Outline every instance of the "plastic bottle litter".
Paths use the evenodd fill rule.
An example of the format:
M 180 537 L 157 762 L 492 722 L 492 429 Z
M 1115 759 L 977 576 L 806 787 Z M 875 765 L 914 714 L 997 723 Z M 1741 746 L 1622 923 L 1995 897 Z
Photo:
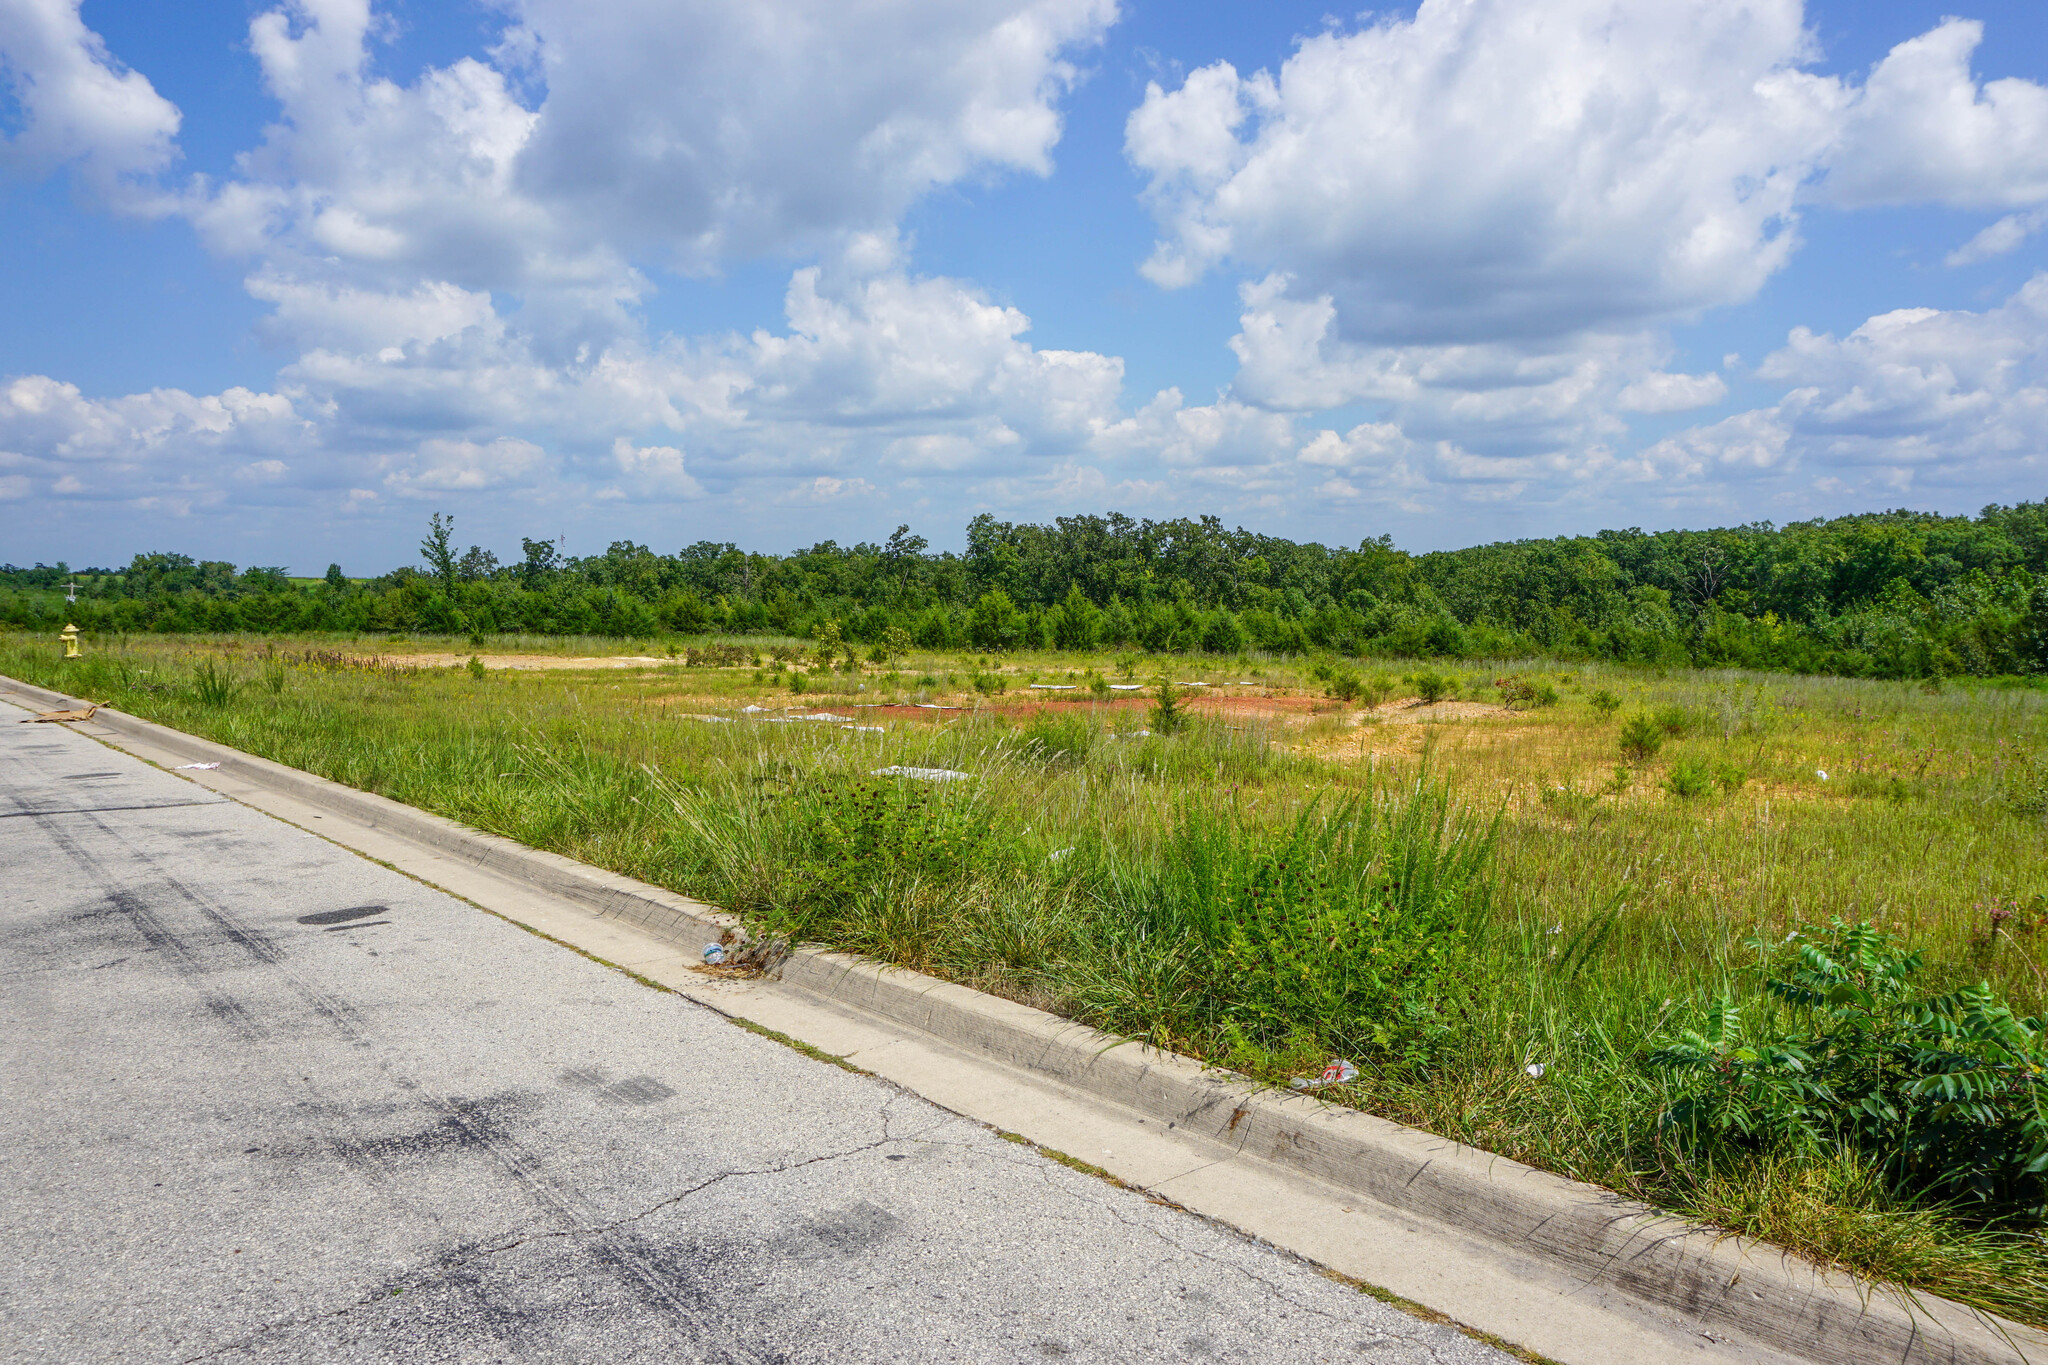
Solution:
M 1338 1058 L 1330 1060 L 1316 1078 L 1299 1077 L 1290 1082 L 1291 1087 L 1298 1090 L 1321 1088 L 1328 1085 L 1347 1083 L 1356 1078 L 1358 1073 L 1355 1065 L 1347 1060 Z
M 720 965 L 724 963 L 726 958 L 726 950 L 722 944 L 714 942 L 706 945 L 702 952 L 703 960 L 706 965 Z

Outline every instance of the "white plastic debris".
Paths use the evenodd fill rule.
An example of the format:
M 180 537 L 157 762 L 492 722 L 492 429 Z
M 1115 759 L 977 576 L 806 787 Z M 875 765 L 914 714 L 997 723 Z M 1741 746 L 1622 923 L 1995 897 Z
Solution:
M 843 730 L 859 733 L 885 733 L 885 727 L 877 726 L 868 726 L 853 724 L 847 724 L 839 727 Z
M 827 712 L 817 712 L 798 717 L 798 719 L 817 722 L 842 723 L 851 723 L 855 718 Z
M 1174 686 L 1183 687 L 1206 687 L 1211 685 L 1205 682 L 1178 682 Z
M 1113 732 L 1117 737 L 1128 738 L 1135 738 L 1148 737 L 1151 732 L 1146 729 L 1139 729 L 1141 730 Z
M 1290 1082 L 1291 1087 L 1298 1090 L 1315 1089 L 1334 1084 L 1347 1083 L 1356 1078 L 1358 1073 L 1355 1065 L 1347 1060 L 1336 1058 L 1327 1063 L 1319 1075 L 1313 1079 L 1304 1077 L 1296 1078 Z
M 199 762 L 177 765 L 176 770 L 194 769 L 201 770 L 212 770 L 217 769 L 222 765 L 219 761 L 213 762 Z
M 704 715 L 695 715 L 690 718 L 709 723 L 733 723 L 733 718 L 724 716 Z
M 945 710 L 957 710 L 962 708 L 955 706 L 951 706 L 929 703 L 919 703 L 914 704 L 918 709 Z
M 755 714 L 767 712 L 768 708 L 757 705 L 750 704 L 741 709 L 744 714 Z
M 1076 690 L 1076 685 L 1043 684 L 1034 683 L 1029 685 L 1030 690 Z
M 893 765 L 873 770 L 871 775 L 910 778 L 916 780 L 941 782 L 968 779 L 971 774 L 955 770 Z
M 720 965 L 725 961 L 726 951 L 722 944 L 714 942 L 705 946 L 702 955 L 703 960 L 706 965 Z
M 1817 778 L 1824 782 L 1830 780 L 1826 771 L 1817 769 L 1816 774 Z
M 1544 1076 L 1546 1069 L 1543 1063 L 1532 1063 L 1524 1068 L 1526 1074 L 1535 1079 L 1540 1079 Z
M 1109 684 L 1111 690 L 1121 691 L 1142 690 L 1144 684 Z

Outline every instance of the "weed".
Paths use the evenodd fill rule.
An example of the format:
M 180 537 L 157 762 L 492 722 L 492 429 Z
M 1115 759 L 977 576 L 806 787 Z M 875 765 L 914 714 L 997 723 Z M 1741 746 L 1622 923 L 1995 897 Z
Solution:
M 1434 704 L 1457 691 L 1457 678 L 1432 671 L 1423 671 L 1409 676 L 1407 680 L 1415 689 L 1418 697 L 1424 704 Z
M 1673 796 L 1683 800 L 1695 800 L 1711 792 L 1715 785 L 1713 775 L 1708 765 L 1700 760 L 1688 758 L 1679 760 L 1672 768 L 1664 783 L 1665 789 Z
M 192 675 L 192 690 L 194 699 L 201 707 L 211 710 L 221 710 L 231 705 L 242 689 L 244 683 L 227 667 L 216 659 L 203 659 L 194 667 Z
M 1743 1009 L 1725 992 L 1701 1008 L 1703 1022 L 1649 1056 L 1649 1065 L 1681 1076 L 1681 1091 L 1660 1122 L 1691 1144 L 1756 1147 L 1808 1156 L 1843 1147 L 1857 1151 L 1906 1190 L 1971 1201 L 1992 1214 L 2019 1212 L 2038 1219 L 2048 1204 L 2048 1041 L 2041 1018 L 2020 1017 L 1984 983 L 1933 996 L 1915 989 L 1926 956 L 1869 923 L 1834 922 L 1824 929 L 1805 924 L 1782 942 L 1752 941 L 1768 1004 L 1746 1023 Z
M 1639 765 L 1645 763 L 1656 756 L 1663 744 L 1665 731 L 1652 717 L 1640 713 L 1625 721 L 1618 739 L 1621 755 L 1627 762 Z
M 1682 737 L 1694 728 L 1697 718 L 1684 707 L 1677 705 L 1664 705 L 1656 708 L 1649 716 L 1658 729 L 1669 737 Z
M 473 654 L 469 659 L 466 665 L 466 670 L 472 679 L 480 681 L 486 677 L 487 669 L 481 660 L 479 656 Z
M 1050 763 L 1078 764 L 1085 761 L 1094 744 L 1097 732 L 1093 724 L 1084 715 L 1040 713 L 1021 732 L 1022 748 L 1037 759 Z
M 1610 717 L 1622 704 L 1620 698 L 1610 691 L 1603 688 L 1595 691 L 1588 696 L 1587 701 L 1602 717 Z

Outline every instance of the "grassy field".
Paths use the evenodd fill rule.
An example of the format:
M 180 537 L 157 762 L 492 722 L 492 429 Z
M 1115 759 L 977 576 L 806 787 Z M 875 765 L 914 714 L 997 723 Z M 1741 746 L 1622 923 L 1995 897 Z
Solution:
M 460 641 L 93 641 L 88 659 L 63 664 L 48 641 L 0 635 L 0 669 L 732 908 L 761 936 L 825 943 L 913 966 L 1282 1083 L 1344 1055 L 1360 1075 L 1323 1094 L 1880 1277 L 2048 1325 L 2048 1261 L 2032 1220 L 1992 1217 L 1925 1195 L 1850 1150 L 1681 1146 L 1657 1125 L 1677 1083 L 1647 1058 L 1703 1018 L 1712 994 L 1762 1009 L 1748 941 L 1837 917 L 1881 925 L 1925 952 L 1933 986 L 1988 982 L 2025 1013 L 2044 1008 L 2048 696 L 2030 689 L 1619 669 L 1528 660 L 1469 666 L 1038 655 L 988 659 L 920 654 L 817 670 L 799 641 L 619 642 L 499 639 L 473 667 Z M 1154 707 L 1158 680 L 1189 684 L 1178 729 Z M 964 771 L 972 780 L 935 782 L 871 776 L 887 766 Z

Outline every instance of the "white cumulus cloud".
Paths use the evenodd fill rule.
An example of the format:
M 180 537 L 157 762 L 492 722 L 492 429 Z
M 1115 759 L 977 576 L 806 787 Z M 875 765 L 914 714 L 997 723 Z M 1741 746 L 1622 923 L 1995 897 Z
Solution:
M 1861 85 L 1807 70 L 1817 55 L 1799 0 L 1674 0 L 1630 5 L 1603 0 L 1424 0 L 1413 15 L 1308 37 L 1277 71 L 1241 75 L 1223 62 L 1198 70 L 1172 92 L 1153 84 L 1128 122 L 1126 147 L 1164 234 L 1144 271 L 1163 285 L 1183 284 L 1227 259 L 1258 272 L 1283 272 L 1304 297 L 1331 297 L 1342 336 L 1407 344 L 1545 337 L 1638 327 L 1749 298 L 1791 256 L 1802 201 L 2016 206 L 2048 200 L 2048 89 L 2020 80 L 1976 84 L 1968 65 L 1982 28 L 1955 20 L 1893 50 Z
M 0 167 L 40 174 L 71 163 L 100 194 L 124 208 L 148 208 L 161 198 L 146 182 L 174 162 L 181 115 L 142 73 L 123 67 L 80 17 L 80 0 L 12 0 L 0 5 L 0 93 L 10 92 L 20 111 L 19 130 L 0 138 Z

